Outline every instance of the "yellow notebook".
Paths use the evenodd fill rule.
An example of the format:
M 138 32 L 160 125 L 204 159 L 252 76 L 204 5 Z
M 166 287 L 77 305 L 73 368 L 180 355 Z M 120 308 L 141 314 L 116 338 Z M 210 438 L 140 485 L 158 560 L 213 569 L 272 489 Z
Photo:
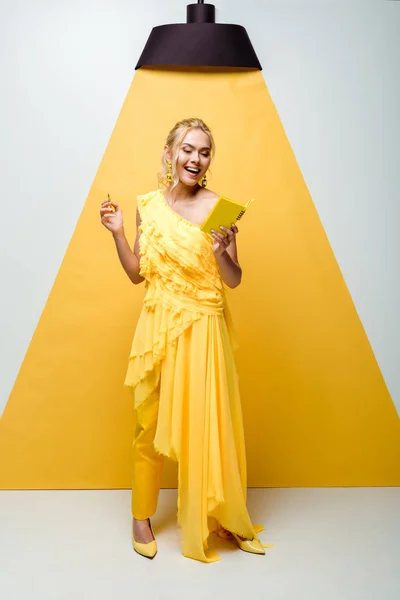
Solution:
M 228 228 L 234 223 L 240 219 L 253 201 L 253 199 L 249 200 L 246 205 L 242 205 L 223 196 L 220 196 L 206 219 L 200 227 L 201 230 L 210 234 L 212 229 L 216 231 L 221 232 L 219 228 L 221 226 Z

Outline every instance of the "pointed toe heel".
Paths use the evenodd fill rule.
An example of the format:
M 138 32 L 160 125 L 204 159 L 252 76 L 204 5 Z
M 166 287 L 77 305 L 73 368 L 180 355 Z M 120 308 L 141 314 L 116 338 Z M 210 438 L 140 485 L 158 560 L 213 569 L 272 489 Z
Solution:
M 147 558 L 152 559 L 154 558 L 157 553 L 157 546 L 156 541 L 153 541 L 149 543 L 145 544 L 136 542 L 133 537 L 132 541 L 133 543 L 133 549 L 139 554 Z
M 251 540 L 242 540 L 237 534 L 232 534 L 236 541 L 240 549 L 246 552 L 256 554 L 265 555 L 265 551 L 260 541 L 255 537 Z
M 142 543 L 138 542 L 134 539 L 134 535 L 132 532 L 132 541 L 133 549 L 139 554 L 149 559 L 153 559 L 157 553 L 157 543 L 151 526 L 150 519 L 148 519 L 149 526 L 153 536 L 154 540 L 148 543 Z

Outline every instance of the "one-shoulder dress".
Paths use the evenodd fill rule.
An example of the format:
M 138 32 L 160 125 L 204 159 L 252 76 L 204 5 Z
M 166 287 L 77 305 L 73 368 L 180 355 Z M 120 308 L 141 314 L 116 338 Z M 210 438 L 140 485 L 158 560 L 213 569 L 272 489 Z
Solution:
M 135 409 L 145 402 L 160 385 L 158 418 L 154 446 L 159 453 L 178 461 L 178 522 L 181 528 L 182 551 L 185 556 L 206 562 L 218 560 L 218 555 L 207 548 L 209 534 L 221 527 L 250 540 L 262 527 L 252 525 L 246 506 L 246 469 L 245 446 L 238 380 L 234 356 L 236 340 L 222 281 L 212 248 L 212 236 L 179 215 L 167 203 L 161 189 L 138 197 L 137 204 L 141 219 L 140 232 L 140 275 L 145 278 L 145 298 L 134 335 L 125 382 L 133 388 Z

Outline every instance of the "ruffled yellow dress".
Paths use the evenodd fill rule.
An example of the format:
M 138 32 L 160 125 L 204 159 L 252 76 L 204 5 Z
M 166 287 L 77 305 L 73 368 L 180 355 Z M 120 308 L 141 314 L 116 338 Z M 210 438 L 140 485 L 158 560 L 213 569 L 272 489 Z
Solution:
M 133 388 L 135 409 L 145 402 L 160 384 L 159 409 L 154 446 L 159 453 L 178 461 L 178 521 L 181 527 L 183 555 L 205 562 L 219 560 L 218 555 L 208 549 L 207 542 L 210 532 L 222 527 L 250 540 L 262 528 L 252 525 L 246 507 L 246 467 L 244 438 L 238 381 L 233 352 L 236 343 L 223 285 L 212 249 L 212 236 L 201 231 L 200 227 L 186 220 L 169 207 L 161 189 L 138 197 L 138 207 L 141 218 L 140 235 L 140 273 L 145 279 L 145 298 L 133 340 L 125 383 Z

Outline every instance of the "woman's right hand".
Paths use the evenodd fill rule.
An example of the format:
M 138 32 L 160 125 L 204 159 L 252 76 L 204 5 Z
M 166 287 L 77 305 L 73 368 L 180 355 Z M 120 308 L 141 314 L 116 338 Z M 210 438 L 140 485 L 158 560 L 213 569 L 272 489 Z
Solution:
M 101 223 L 110 231 L 115 235 L 123 231 L 123 217 L 121 208 L 115 203 L 109 200 L 105 200 L 101 205 L 100 213 L 101 219 Z

